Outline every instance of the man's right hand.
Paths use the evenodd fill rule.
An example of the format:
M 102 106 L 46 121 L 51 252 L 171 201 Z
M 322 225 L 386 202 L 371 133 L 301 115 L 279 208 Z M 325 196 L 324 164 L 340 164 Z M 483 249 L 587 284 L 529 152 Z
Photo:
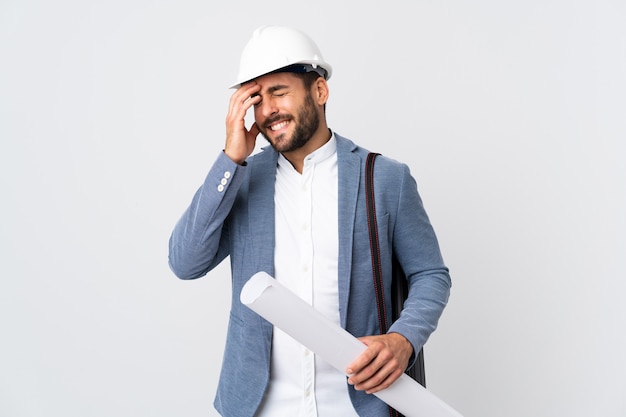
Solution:
M 257 95 L 262 88 L 254 82 L 250 82 L 243 85 L 236 90 L 231 97 L 229 105 L 229 110 L 226 119 L 226 142 L 224 151 L 228 157 L 238 164 L 242 164 L 245 160 L 253 151 L 255 147 L 256 138 L 259 133 L 259 129 L 255 121 L 248 131 L 245 126 L 245 116 L 247 112 L 251 107 L 260 102 L 261 97 Z

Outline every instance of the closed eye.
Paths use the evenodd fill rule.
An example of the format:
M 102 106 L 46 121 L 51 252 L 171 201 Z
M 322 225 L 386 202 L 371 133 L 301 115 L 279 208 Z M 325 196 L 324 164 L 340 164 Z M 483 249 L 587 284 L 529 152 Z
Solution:
M 271 87 L 266 91 L 270 94 L 274 96 L 281 96 L 285 94 L 286 94 L 288 87 L 289 86 L 283 85 L 276 85 Z
M 271 87 L 267 89 L 266 93 L 258 93 L 251 96 L 251 98 L 258 96 L 262 97 L 260 101 L 254 105 L 256 107 L 260 105 L 265 95 L 268 95 L 275 98 L 280 98 L 288 95 L 290 91 L 288 86 L 279 84 Z

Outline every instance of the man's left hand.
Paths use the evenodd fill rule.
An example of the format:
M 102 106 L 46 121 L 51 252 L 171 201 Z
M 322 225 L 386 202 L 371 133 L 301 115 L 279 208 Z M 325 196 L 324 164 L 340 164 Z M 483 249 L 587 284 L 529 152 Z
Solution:
M 387 388 L 404 373 L 408 365 L 409 360 L 413 352 L 413 347 L 405 337 L 398 333 L 391 333 L 383 335 L 362 337 L 358 339 L 367 346 L 366 350 L 360 355 L 347 367 L 348 381 L 356 390 L 365 390 L 369 395 Z

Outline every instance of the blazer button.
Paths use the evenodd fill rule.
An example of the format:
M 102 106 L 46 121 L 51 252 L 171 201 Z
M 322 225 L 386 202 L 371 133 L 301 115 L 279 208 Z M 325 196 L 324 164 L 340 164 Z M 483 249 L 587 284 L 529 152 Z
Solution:
M 221 183 L 217 188 L 218 192 L 223 192 L 224 188 L 224 187 Z

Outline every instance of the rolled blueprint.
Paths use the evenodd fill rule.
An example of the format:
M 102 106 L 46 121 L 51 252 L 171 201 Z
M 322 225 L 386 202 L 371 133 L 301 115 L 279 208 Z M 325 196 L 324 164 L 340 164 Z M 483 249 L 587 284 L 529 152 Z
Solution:
M 366 349 L 365 345 L 348 332 L 328 319 L 265 272 L 259 272 L 251 277 L 244 286 L 240 295 L 241 302 L 312 351 L 338 370 L 345 373 L 347 366 Z M 373 394 L 386 403 L 407 417 L 463 417 L 459 413 L 407 375 L 403 375 L 386 389 Z

